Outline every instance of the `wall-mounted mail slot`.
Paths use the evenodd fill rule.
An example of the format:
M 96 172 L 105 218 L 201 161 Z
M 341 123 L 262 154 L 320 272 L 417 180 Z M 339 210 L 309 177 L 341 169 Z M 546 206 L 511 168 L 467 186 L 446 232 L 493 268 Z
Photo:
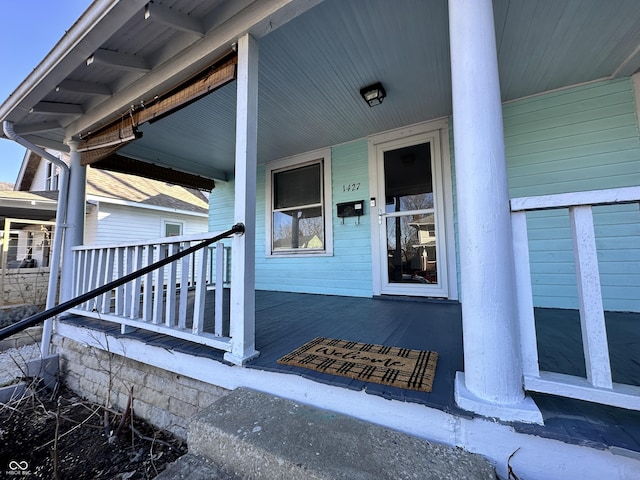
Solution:
M 337 204 L 337 216 L 341 218 L 348 217 L 362 216 L 364 213 L 364 201 L 353 201 L 351 202 L 345 202 Z

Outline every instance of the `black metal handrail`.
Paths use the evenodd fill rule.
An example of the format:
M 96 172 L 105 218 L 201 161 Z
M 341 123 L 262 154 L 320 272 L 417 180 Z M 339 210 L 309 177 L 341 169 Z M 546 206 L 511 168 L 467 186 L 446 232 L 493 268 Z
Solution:
M 57 305 L 49 309 L 26 318 L 4 328 L 0 329 L 0 341 L 27 328 L 36 325 L 65 311 L 87 301 L 149 273 L 172 262 L 197 251 L 234 234 L 242 234 L 246 231 L 243 223 L 237 223 L 231 229 L 168 257 L 158 261 L 139 270 L 131 273 L 72 299 Z

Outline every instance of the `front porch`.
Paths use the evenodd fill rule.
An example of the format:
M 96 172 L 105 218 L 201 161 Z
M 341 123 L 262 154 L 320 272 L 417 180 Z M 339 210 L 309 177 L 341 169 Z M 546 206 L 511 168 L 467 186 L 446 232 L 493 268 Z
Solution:
M 243 379 L 231 380 L 252 388 L 266 388 L 284 395 L 292 388 L 301 388 L 305 395 L 332 395 L 337 402 L 348 402 L 350 397 L 346 390 L 429 408 L 416 411 L 426 418 L 433 409 L 458 418 L 473 419 L 474 415 L 458 408 L 454 400 L 454 380 L 456 371 L 463 371 L 462 330 L 461 309 L 459 303 L 399 298 L 360 298 L 256 291 L 256 348 L 261 354 L 243 368 L 229 367 Z M 425 393 L 390 387 L 278 364 L 276 359 L 317 336 L 322 336 L 439 352 L 439 358 L 432 393 Z M 550 395 L 531 393 L 544 418 L 544 426 L 514 422 L 509 424 L 516 432 L 612 452 L 638 459 L 640 455 L 640 412 Z M 184 359 L 197 359 L 197 364 L 213 370 L 227 364 L 223 358 L 223 352 L 207 346 L 139 329 L 122 335 L 120 325 L 77 315 L 63 319 L 57 332 L 78 339 L 91 336 L 85 333 L 99 331 L 119 340 L 127 339 L 130 353 L 134 342 L 142 357 L 153 358 L 153 352 L 174 352 Z M 535 317 L 541 370 L 586 377 L 578 311 L 557 309 L 535 309 Z M 635 327 L 640 319 L 640 314 L 606 312 L 606 319 L 613 380 L 617 383 L 640 386 L 640 335 Z M 206 295 L 205 318 L 215 309 L 214 291 Z M 207 377 L 193 366 L 177 365 L 174 360 L 174 372 L 191 369 L 193 374 Z M 297 384 L 301 377 L 314 383 Z

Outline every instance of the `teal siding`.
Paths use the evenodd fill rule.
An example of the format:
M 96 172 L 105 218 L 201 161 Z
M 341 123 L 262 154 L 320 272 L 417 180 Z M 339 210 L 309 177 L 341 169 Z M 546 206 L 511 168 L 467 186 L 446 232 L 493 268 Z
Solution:
M 603 189 L 640 185 L 640 140 L 631 80 L 627 78 L 581 86 L 512 102 L 504 106 L 504 127 L 510 197 L 518 197 Z M 367 143 L 364 139 L 332 148 L 332 198 L 334 256 L 274 258 L 265 256 L 265 207 L 264 168 L 259 168 L 257 196 L 256 280 L 258 289 L 368 297 L 372 295 L 370 230 Z M 606 310 L 625 311 L 640 311 L 640 211 L 637 204 L 594 208 L 594 214 L 604 305 Z M 577 308 L 577 291 L 568 212 L 564 210 L 528 213 L 534 305 L 544 307 Z M 219 184 L 211 195 L 210 230 L 224 230 L 233 223 L 233 183 Z M 342 221 L 336 217 L 336 203 L 350 200 L 365 200 L 365 213 L 357 227 L 353 218 Z M 450 129 L 449 144 L 453 178 L 456 251 L 458 244 L 453 129 Z M 349 191 L 342 186 L 359 183 L 359 191 Z
M 332 256 L 267 257 L 265 253 L 265 167 L 259 167 L 257 175 L 256 256 L 256 289 L 265 290 L 368 297 L 372 296 L 370 226 L 368 164 L 368 147 L 365 139 L 332 148 L 332 211 L 334 251 Z M 233 182 L 215 187 L 210 198 L 210 230 L 223 230 L 233 223 Z M 365 215 L 360 218 L 360 225 L 355 224 L 355 217 L 345 219 L 344 224 L 336 215 L 336 203 L 362 199 L 365 203 Z M 351 184 L 359 185 L 357 190 L 342 188 Z
M 640 185 L 640 142 L 631 80 L 627 79 L 601 82 L 513 102 L 504 106 L 504 129 L 510 192 L 511 197 L 530 196 L 612 188 Z M 593 208 L 604 305 L 606 310 L 627 311 L 640 311 L 640 211 L 636 204 Z M 568 211 L 562 210 L 528 213 L 532 279 L 535 305 L 545 307 L 578 308 L 577 289 Z
M 627 78 L 582 86 L 511 102 L 503 106 L 505 140 L 510 197 L 520 197 L 624 187 L 640 185 L 640 137 L 631 80 Z M 613 311 L 640 311 L 640 210 L 637 204 L 593 208 L 604 308 Z M 576 279 L 568 209 L 527 213 L 534 305 L 541 307 L 578 308 Z M 453 139 L 454 126 L 451 130 L 450 145 L 455 208 L 455 161 Z M 458 248 L 457 213 L 456 208 L 456 252 Z

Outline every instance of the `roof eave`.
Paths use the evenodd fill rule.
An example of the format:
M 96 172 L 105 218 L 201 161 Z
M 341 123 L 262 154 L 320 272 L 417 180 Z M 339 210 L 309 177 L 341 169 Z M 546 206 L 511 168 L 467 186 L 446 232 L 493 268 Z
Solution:
M 95 0 L 76 22 L 63 36 L 50 52 L 30 74 L 0 106 L 0 121 L 8 120 L 12 121 L 21 120 L 20 115 L 24 115 L 29 109 L 62 81 L 83 61 L 96 49 L 115 33 L 122 23 L 144 7 L 148 0 Z

